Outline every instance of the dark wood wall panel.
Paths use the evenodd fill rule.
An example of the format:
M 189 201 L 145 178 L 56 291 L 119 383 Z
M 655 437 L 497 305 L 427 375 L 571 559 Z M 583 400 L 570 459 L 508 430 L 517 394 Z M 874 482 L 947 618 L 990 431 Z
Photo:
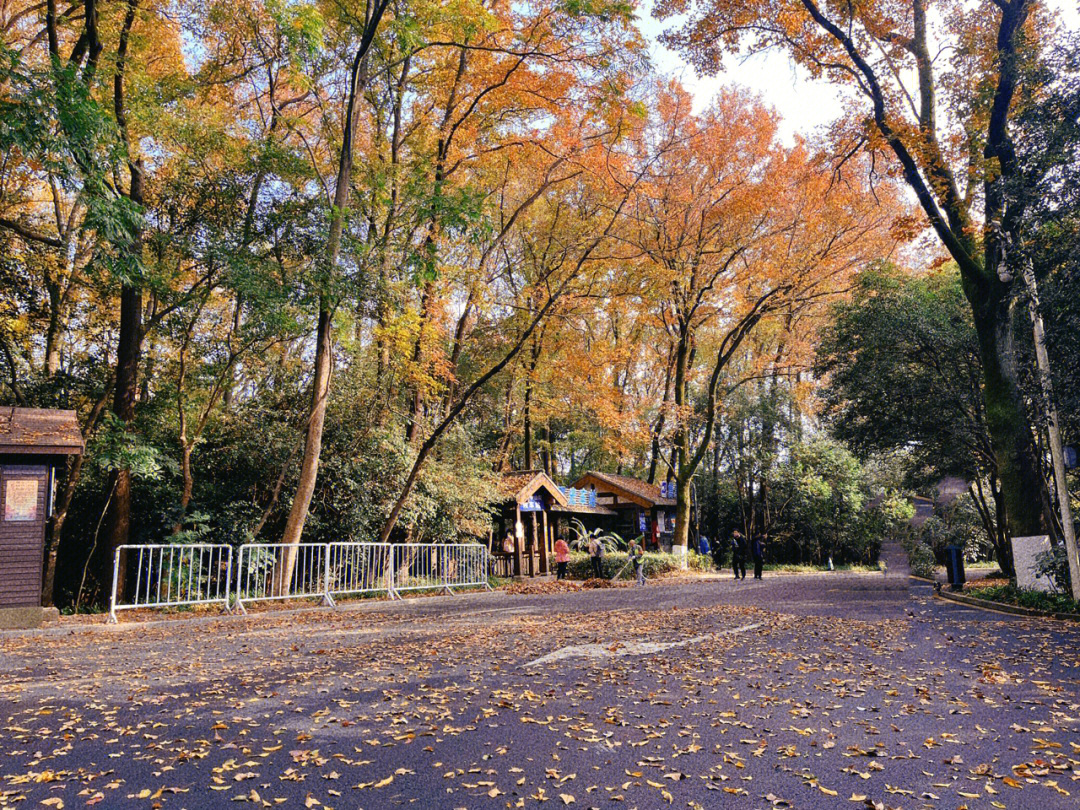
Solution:
M 44 466 L 16 465 L 5 464 L 0 469 L 0 607 L 32 606 L 40 604 L 42 558 L 47 504 L 48 468 Z M 38 481 L 37 490 L 36 519 L 31 521 L 5 521 L 7 485 L 9 479 L 34 479 Z

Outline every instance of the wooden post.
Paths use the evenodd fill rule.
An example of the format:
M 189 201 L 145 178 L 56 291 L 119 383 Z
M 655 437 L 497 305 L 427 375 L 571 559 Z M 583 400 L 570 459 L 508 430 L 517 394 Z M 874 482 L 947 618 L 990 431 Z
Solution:
M 541 513 L 542 531 L 543 536 L 540 545 L 540 573 L 547 576 L 550 572 L 548 553 L 548 525 L 547 512 L 546 509 Z
M 528 550 L 528 565 L 529 577 L 536 576 L 535 561 L 536 548 L 538 537 L 536 511 L 531 511 L 531 521 L 530 544 Z
M 518 535 L 517 527 L 521 520 L 520 504 L 515 502 L 515 520 L 513 532 L 514 540 L 514 551 L 513 574 L 516 577 L 520 577 L 522 573 L 522 537 Z

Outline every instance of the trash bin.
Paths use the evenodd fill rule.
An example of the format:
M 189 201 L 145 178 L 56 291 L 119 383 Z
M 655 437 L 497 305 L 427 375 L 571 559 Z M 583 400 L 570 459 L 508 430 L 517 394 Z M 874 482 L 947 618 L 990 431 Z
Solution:
M 963 547 L 954 545 L 946 547 L 945 551 L 946 555 L 946 565 L 948 582 L 952 591 L 961 591 L 966 580 L 964 570 Z

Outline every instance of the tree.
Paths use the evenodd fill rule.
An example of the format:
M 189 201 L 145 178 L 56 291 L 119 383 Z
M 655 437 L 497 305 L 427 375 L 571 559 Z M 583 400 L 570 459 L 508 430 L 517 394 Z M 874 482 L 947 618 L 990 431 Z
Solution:
M 1071 590 L 1074 599 L 1080 599 L 1080 567 L 1062 433 L 1076 434 L 1077 401 L 1074 374 L 1080 354 L 1075 340 L 1080 319 L 1076 303 L 1080 295 L 1080 275 L 1077 271 L 1076 251 L 1080 244 L 1077 222 L 1080 206 L 1076 194 L 1080 148 L 1080 44 L 1074 39 L 1040 67 L 1046 88 L 1018 117 L 1017 152 L 1020 169 L 1009 192 L 1025 201 L 1008 257 L 1011 274 L 1023 280 L 1032 322 L 1037 385 L 1030 399 L 1037 404 L 1037 418 L 1049 444 Z
M 328 219 L 329 224 L 323 265 L 320 269 L 323 277 L 319 294 L 310 411 L 307 419 L 300 477 L 282 539 L 287 548 L 274 575 L 277 587 L 287 589 L 295 568 L 297 553 L 315 487 L 319 466 L 325 417 L 330 391 L 332 364 L 332 320 L 337 301 L 336 278 L 352 183 L 354 142 L 358 125 L 359 107 L 367 81 L 367 56 L 390 0 L 372 0 L 366 4 L 347 76 L 347 92 L 343 102 L 341 140 Z
M 833 187 L 801 145 L 786 151 L 775 142 L 775 123 L 767 111 L 735 92 L 723 93 L 702 116 L 692 116 L 687 95 L 675 87 L 660 92 L 657 121 L 640 148 L 646 150 L 654 143 L 665 145 L 628 213 L 627 241 L 639 252 L 651 275 L 657 318 L 669 336 L 673 354 L 672 397 L 669 421 L 673 456 L 666 461 L 676 486 L 675 547 L 684 557 L 690 530 L 692 480 L 711 444 L 722 380 L 729 363 L 762 320 L 838 291 L 859 263 L 888 250 L 881 238 L 894 212 L 879 205 L 864 188 L 843 184 Z M 691 393 L 699 353 L 713 356 L 705 365 L 699 423 L 695 424 Z
M 895 170 L 914 193 L 931 228 L 959 269 L 977 333 L 983 377 L 982 393 L 1009 530 L 1014 534 L 1036 534 L 1043 528 L 1044 508 L 1037 494 L 1045 490 L 1011 345 L 1013 278 L 1003 266 L 1007 240 L 1021 218 L 1025 201 L 1006 192 L 1019 173 L 1011 123 L 1023 97 L 1036 89 L 1026 84 L 1025 65 L 1038 58 L 1041 45 L 1053 36 L 1053 25 L 1034 0 L 985 0 L 973 6 L 952 0 L 938 3 L 935 15 L 926 1 L 821 5 L 815 0 L 759 0 L 755 2 L 670 0 L 656 7 L 660 17 L 693 10 L 684 26 L 667 37 L 704 71 L 718 70 L 725 52 L 747 43 L 751 49 L 782 48 L 813 74 L 852 89 L 862 108 L 854 108 L 840 123 L 836 147 L 846 157 L 864 148 L 891 156 Z M 948 58 L 932 55 L 939 46 Z
M 923 277 L 910 277 L 889 266 L 870 269 L 860 275 L 852 299 L 834 306 L 832 323 L 824 329 L 818 351 L 816 373 L 827 382 L 821 393 L 832 432 L 865 459 L 875 454 L 901 453 L 906 460 L 909 486 L 929 492 L 945 476 L 956 475 L 971 483 L 970 496 L 1003 571 L 1011 572 L 1011 549 L 1005 530 L 1003 497 L 981 392 L 982 372 L 976 335 L 957 269 L 950 265 Z

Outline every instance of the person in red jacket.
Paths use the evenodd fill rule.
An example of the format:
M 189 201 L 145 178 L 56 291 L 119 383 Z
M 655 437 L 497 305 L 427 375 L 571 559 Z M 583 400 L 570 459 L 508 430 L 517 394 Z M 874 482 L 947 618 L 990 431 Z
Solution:
M 570 550 L 568 545 L 564 539 L 561 537 L 556 540 L 554 547 L 557 572 L 557 579 L 561 580 L 565 578 L 570 557 Z

